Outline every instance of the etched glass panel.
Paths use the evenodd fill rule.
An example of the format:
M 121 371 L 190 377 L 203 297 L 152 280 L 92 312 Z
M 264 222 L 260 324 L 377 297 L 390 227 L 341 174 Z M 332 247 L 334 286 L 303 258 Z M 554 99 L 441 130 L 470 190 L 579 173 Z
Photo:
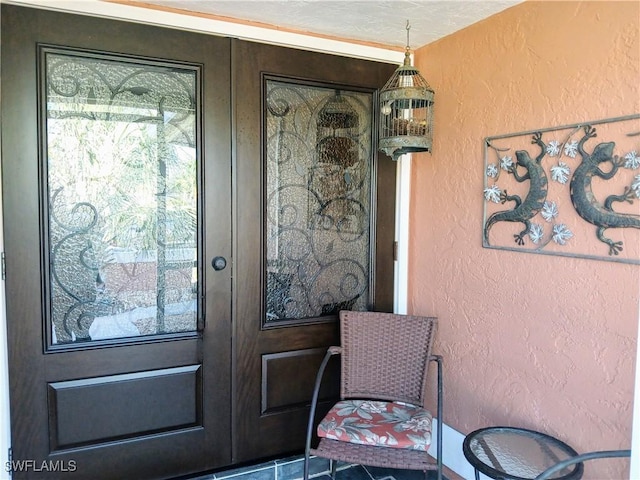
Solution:
M 335 314 L 340 310 L 366 310 L 369 303 L 371 250 L 370 240 L 372 148 L 372 93 L 289 83 L 276 80 L 267 80 L 266 85 L 266 302 L 266 323 L 307 319 Z
M 43 48 L 44 98 L 46 109 L 46 173 L 48 200 L 48 285 L 50 302 L 49 343 L 60 344 L 191 331 L 197 327 L 197 236 L 198 231 L 197 184 L 197 97 L 199 74 L 197 69 L 183 66 L 126 60 Z

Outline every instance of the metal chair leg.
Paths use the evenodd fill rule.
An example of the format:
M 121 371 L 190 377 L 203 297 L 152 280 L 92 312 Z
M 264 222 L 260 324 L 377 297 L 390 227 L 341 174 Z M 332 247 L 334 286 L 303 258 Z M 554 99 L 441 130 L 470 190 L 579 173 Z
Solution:
M 437 435 L 436 457 L 437 467 L 437 480 L 442 480 L 443 476 L 442 472 L 443 468 L 442 450 L 443 446 L 443 418 L 442 420 L 443 412 L 443 357 L 440 355 L 431 355 L 430 360 L 436 362 L 437 366 L 437 419 L 436 423 Z
M 303 480 L 309 480 L 309 474 L 310 452 L 316 410 L 318 401 L 319 392 L 323 375 L 328 362 L 331 356 L 340 353 L 340 347 L 329 347 L 329 348 L 322 361 L 316 377 L 310 410 L 307 428 L 304 463 Z

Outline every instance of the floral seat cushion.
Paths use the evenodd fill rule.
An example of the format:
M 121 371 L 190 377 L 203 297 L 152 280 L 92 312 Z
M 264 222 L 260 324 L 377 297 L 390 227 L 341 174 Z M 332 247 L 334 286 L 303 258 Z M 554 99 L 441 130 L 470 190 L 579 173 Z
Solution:
M 431 443 L 431 432 L 432 416 L 429 411 L 413 405 L 397 402 L 388 402 L 365 400 L 344 400 L 339 402 L 331 409 L 318 426 L 317 431 L 318 436 L 329 439 L 365 445 L 380 446 L 427 451 Z

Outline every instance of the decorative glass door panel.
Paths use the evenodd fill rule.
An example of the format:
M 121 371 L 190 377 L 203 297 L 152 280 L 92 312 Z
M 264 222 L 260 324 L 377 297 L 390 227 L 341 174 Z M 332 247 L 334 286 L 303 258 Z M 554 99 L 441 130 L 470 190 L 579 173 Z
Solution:
M 266 153 L 266 324 L 315 318 L 335 314 L 341 309 L 364 310 L 370 305 L 372 154 L 372 93 L 346 89 L 289 82 L 266 77 L 265 133 Z
M 46 287 L 49 299 L 48 345 L 196 331 L 198 321 L 198 165 L 198 104 L 200 73 L 198 67 L 151 62 L 51 48 L 40 49 L 44 75 L 41 90 L 45 107 L 44 170 L 46 174 L 46 230 L 48 241 Z

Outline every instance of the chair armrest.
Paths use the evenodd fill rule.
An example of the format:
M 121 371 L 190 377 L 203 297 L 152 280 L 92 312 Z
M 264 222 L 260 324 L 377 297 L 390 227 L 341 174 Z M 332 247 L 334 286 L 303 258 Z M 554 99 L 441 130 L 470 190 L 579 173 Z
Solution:
M 340 346 L 330 346 L 328 349 L 328 353 L 332 354 L 330 355 L 341 354 L 342 352 L 342 347 Z

